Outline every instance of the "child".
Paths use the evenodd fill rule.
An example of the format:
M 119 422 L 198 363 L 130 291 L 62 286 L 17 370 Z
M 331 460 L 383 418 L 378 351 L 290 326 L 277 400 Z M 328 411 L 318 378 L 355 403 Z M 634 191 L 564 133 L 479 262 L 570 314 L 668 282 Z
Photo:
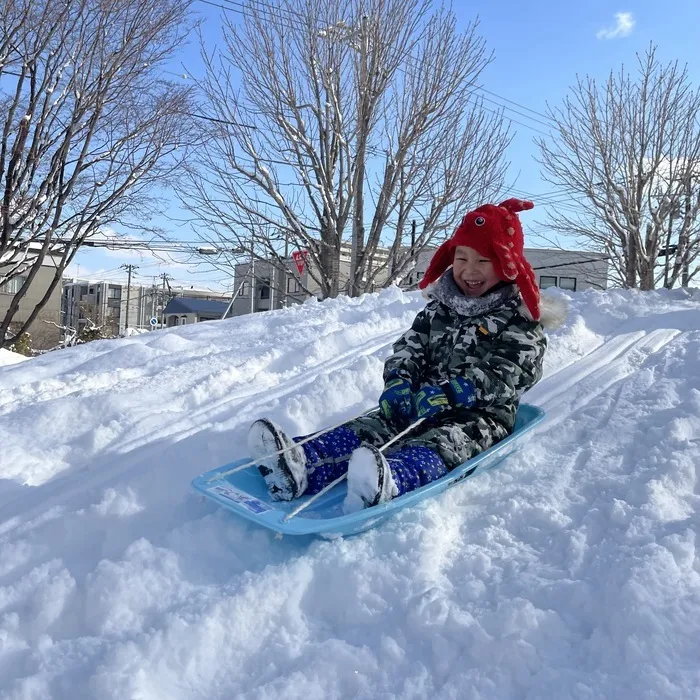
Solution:
M 452 237 L 438 248 L 420 284 L 431 300 L 416 317 L 410 329 L 396 342 L 384 368 L 385 387 L 375 410 L 278 455 L 265 457 L 295 443 L 267 418 L 254 422 L 249 433 L 249 448 L 274 499 L 286 500 L 317 492 L 347 471 L 348 490 L 345 511 L 376 505 L 431 482 L 512 433 L 520 397 L 541 378 L 546 340 L 540 320 L 540 297 L 533 270 L 523 256 L 523 232 L 516 212 L 533 208 L 533 203 L 512 199 L 498 206 L 487 204 L 466 215 Z M 383 453 L 377 449 L 421 417 L 426 419 Z

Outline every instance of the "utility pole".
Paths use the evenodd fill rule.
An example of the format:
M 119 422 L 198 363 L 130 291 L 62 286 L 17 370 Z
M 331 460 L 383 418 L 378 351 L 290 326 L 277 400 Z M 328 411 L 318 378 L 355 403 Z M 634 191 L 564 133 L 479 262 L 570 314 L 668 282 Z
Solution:
M 131 278 L 133 270 L 138 269 L 138 266 L 129 264 L 124 264 L 119 267 L 127 270 L 128 274 L 127 289 L 126 305 L 125 324 L 125 334 L 128 329 L 129 325 L 130 292 L 131 286 Z
M 153 280 L 151 296 L 151 307 L 152 305 L 151 314 L 151 318 L 155 318 L 156 312 L 156 305 L 157 291 L 156 278 L 154 275 Z M 149 325 L 150 330 L 155 330 L 154 325 Z
M 165 301 L 165 288 L 167 283 L 169 279 L 174 279 L 166 273 L 162 273 L 160 276 L 162 280 L 161 305 L 161 328 L 165 328 L 165 323 L 164 312 L 166 304 Z

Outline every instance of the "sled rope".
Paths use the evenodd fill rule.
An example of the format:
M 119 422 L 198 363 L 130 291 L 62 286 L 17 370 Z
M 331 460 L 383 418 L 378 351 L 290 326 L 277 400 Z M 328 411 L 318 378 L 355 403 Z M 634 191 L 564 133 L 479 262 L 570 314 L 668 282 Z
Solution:
M 302 440 L 295 442 L 288 447 L 269 454 L 261 459 L 266 459 L 273 456 L 280 455 L 292 450 L 296 447 L 312 440 L 345 424 L 348 420 L 346 420 L 336 425 L 324 429 L 308 436 Z M 218 473 L 209 478 L 206 483 L 211 483 L 248 468 L 252 466 L 257 466 L 261 460 L 252 460 L 226 471 Z M 375 407 L 362 413 L 354 418 L 358 418 L 367 414 L 375 410 Z
M 347 472 L 346 472 L 300 505 L 282 518 L 282 522 L 287 522 L 309 506 L 324 494 L 328 492 L 337 485 L 347 478 Z M 382 453 L 395 442 L 407 434 L 407 433 L 427 419 L 420 418 L 409 426 L 404 430 L 395 436 L 378 449 Z

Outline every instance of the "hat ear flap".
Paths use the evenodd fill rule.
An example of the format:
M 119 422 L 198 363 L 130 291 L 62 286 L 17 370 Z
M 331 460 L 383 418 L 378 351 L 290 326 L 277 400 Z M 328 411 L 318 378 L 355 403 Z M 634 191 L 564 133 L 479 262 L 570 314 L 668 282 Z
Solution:
M 519 267 L 519 273 L 515 281 L 520 290 L 521 296 L 526 307 L 531 315 L 533 320 L 539 321 L 540 317 L 540 294 L 534 271 L 528 262 L 524 258 Z
M 424 276 L 419 284 L 419 288 L 423 289 L 440 277 L 453 261 L 453 248 L 451 240 L 447 240 L 438 249 L 433 256 Z

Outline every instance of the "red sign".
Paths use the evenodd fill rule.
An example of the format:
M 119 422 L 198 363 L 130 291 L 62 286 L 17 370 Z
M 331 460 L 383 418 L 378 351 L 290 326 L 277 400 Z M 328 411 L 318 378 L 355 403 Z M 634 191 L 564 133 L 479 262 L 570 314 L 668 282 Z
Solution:
M 301 251 L 297 250 L 292 253 L 292 256 L 301 277 L 303 274 L 308 254 L 308 251 Z

